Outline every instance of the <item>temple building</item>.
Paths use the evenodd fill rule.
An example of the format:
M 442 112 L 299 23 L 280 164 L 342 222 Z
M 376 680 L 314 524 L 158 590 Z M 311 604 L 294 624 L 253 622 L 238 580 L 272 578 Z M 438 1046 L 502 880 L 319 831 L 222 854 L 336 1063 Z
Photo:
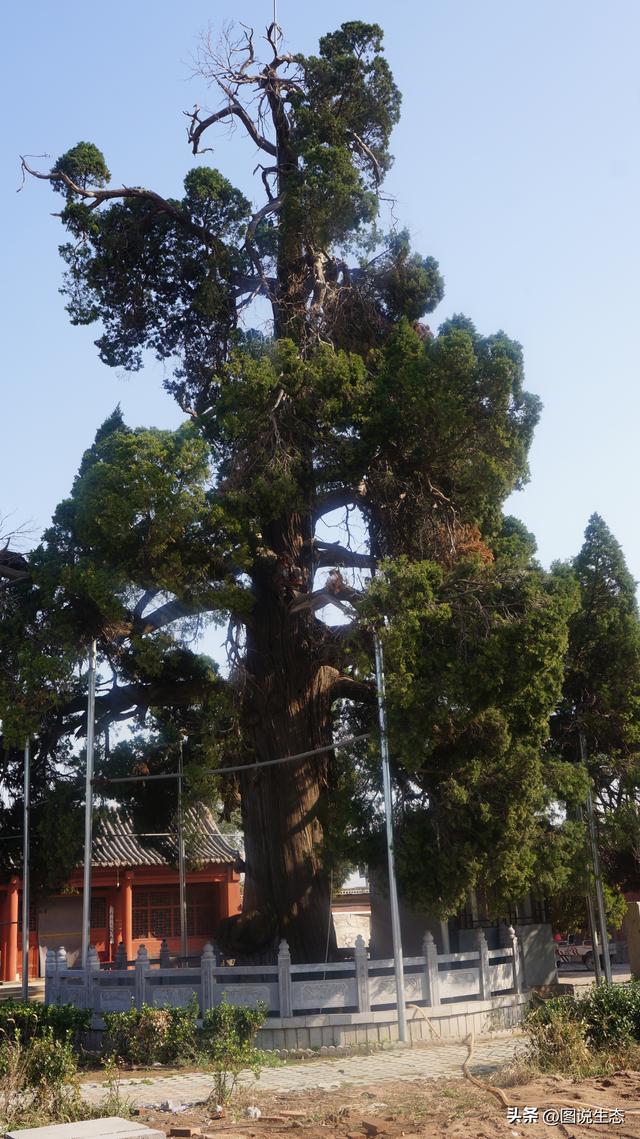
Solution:
M 132 821 L 124 811 L 110 810 L 96 824 L 93 840 L 90 944 L 96 947 L 101 961 L 113 961 L 119 944 L 123 942 L 128 960 L 134 958 L 140 945 L 145 945 L 151 958 L 159 956 L 161 941 L 166 939 L 171 956 L 180 956 L 181 948 L 177 837 L 175 832 L 160 834 L 135 833 Z M 212 812 L 202 804 L 185 811 L 185 832 L 188 863 L 186 882 L 188 955 L 199 956 L 206 941 L 214 941 L 220 921 L 239 912 L 241 903 L 240 873 L 242 866 L 240 854 L 219 831 Z M 29 938 L 29 975 L 43 976 L 47 949 L 66 948 L 70 965 L 78 958 L 81 944 L 83 868 L 79 865 L 62 892 L 31 907 Z M 22 881 L 14 875 L 4 887 L 0 885 L 0 980 L 14 982 L 20 973 L 22 964 Z

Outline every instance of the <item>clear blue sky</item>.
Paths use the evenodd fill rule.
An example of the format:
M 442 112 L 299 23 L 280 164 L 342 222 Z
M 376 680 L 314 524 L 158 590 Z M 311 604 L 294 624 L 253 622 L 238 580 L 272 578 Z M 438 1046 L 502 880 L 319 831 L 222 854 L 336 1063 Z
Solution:
M 352 18 L 376 20 L 385 28 L 388 56 L 404 96 L 403 118 L 392 142 L 396 160 L 387 184 L 419 251 L 437 256 L 446 279 L 446 297 L 431 323 L 462 310 L 487 334 L 501 327 L 524 345 L 528 388 L 541 396 L 545 408 L 532 453 L 532 481 L 509 505 L 535 533 L 543 562 L 576 554 L 590 513 L 600 512 L 623 545 L 632 574 L 640 578 L 640 535 L 636 523 L 639 386 L 638 322 L 640 258 L 639 66 L 640 8 L 636 0 L 460 0 L 332 1 L 316 4 L 279 0 L 278 14 L 291 50 L 313 51 L 319 35 Z M 151 361 L 145 373 L 125 378 L 98 364 L 92 342 L 96 331 L 70 327 L 59 295 L 61 226 L 49 215 L 58 205 L 47 185 L 30 183 L 19 194 L 19 152 L 55 157 L 81 139 L 94 141 L 105 153 L 115 183 L 147 184 L 165 194 L 177 194 L 190 161 L 182 111 L 208 98 L 202 82 L 189 76 L 197 32 L 235 19 L 262 28 L 271 19 L 271 0 L 185 0 L 179 5 L 162 0 L 110 0 L 109 5 L 34 0 L 5 10 L 2 104 L 5 110 L 1 174 L 3 371 L 0 425 L 1 511 L 41 529 L 71 484 L 83 451 L 100 423 L 119 401 L 129 423 L 173 427 L 179 420 L 177 409 L 161 389 L 161 367 Z M 251 188 L 252 149 L 220 133 L 213 162 L 247 191 Z

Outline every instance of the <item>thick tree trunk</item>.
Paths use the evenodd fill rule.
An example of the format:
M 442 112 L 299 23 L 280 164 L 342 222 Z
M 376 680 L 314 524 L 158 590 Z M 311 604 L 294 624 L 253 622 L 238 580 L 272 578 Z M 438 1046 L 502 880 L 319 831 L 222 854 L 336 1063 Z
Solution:
M 331 752 L 300 761 L 249 771 L 240 780 L 246 855 L 246 874 L 243 913 L 246 919 L 257 912 L 261 918 L 256 927 L 271 931 L 272 938 L 287 938 L 294 961 L 322 961 L 335 950 L 328 875 L 323 866 L 321 845 L 327 821 L 328 778 Z M 310 613 L 290 613 L 291 573 L 300 581 L 304 527 L 296 527 L 289 545 L 292 554 L 282 558 L 265 573 L 255 577 L 256 602 L 247 635 L 246 684 L 243 713 L 244 737 L 253 744 L 254 760 L 264 762 L 332 743 L 331 693 L 336 677 L 336 670 L 322 662 L 317 630 Z

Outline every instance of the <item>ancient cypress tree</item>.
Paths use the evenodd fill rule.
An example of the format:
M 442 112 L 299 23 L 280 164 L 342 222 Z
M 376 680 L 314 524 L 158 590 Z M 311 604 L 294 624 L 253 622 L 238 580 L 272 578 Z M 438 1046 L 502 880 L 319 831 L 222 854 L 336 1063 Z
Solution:
M 193 155 L 207 154 L 219 128 L 234 123 L 256 146 L 259 204 L 252 204 L 221 172 L 199 162 L 187 175 L 180 200 L 129 183 L 112 188 L 105 158 L 93 143 L 78 143 L 46 173 L 23 167 L 62 194 L 68 310 L 74 324 L 101 323 L 98 350 L 106 365 L 137 370 L 147 349 L 174 368 L 166 383 L 188 419 L 177 433 L 128 429 L 117 414 L 102 427 L 41 546 L 33 554 L 3 638 L 14 665 L 1 693 L 7 746 L 30 726 L 48 759 L 82 723 L 83 684 L 74 671 L 78 644 L 95 635 L 114 679 L 98 696 L 99 728 L 127 718 L 145 730 L 116 753 L 123 764 L 159 765 L 179 730 L 186 732 L 194 772 L 233 760 L 248 765 L 329 745 L 349 720 L 373 732 L 371 632 L 385 614 L 403 878 L 413 898 L 451 912 L 471 886 L 485 879 L 501 897 L 526 889 L 538 871 L 539 816 L 546 798 L 538 751 L 558 689 L 573 594 L 565 575 L 546 576 L 535 563 L 531 536 L 501 516 L 501 502 L 527 478 L 527 452 L 540 407 L 524 389 L 521 349 L 503 333 L 482 337 L 465 317 L 452 318 L 435 335 L 421 319 L 441 301 L 444 286 L 435 260 L 412 252 L 406 232 L 381 232 L 378 206 L 401 100 L 383 53 L 381 28 L 355 21 L 322 38 L 317 56 L 286 55 L 277 27 L 267 29 L 265 63 L 250 32 L 216 50 L 203 43 L 200 70 L 220 100 L 210 113 L 196 107 L 187 121 Z M 327 943 L 330 863 L 377 825 L 374 744 L 345 758 L 327 753 L 286 765 L 248 768 L 237 780 L 246 843 L 245 948 L 271 953 L 277 936 L 287 936 L 295 959 L 323 959 Z M 228 682 L 180 636 L 201 615 L 229 622 L 232 668 Z M 360 550 L 349 540 L 328 541 L 318 524 L 336 509 L 359 519 Z M 271 307 L 268 333 L 248 330 L 254 300 Z M 329 602 L 350 618 L 334 628 L 320 618 Z M 29 698 L 36 681 L 44 694 L 36 712 Z M 366 578 L 378 566 L 375 588 Z

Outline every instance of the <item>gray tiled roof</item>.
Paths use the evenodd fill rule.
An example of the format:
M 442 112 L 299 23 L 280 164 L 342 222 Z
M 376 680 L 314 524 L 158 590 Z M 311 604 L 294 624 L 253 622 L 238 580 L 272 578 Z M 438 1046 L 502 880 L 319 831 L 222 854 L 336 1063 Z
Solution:
M 171 828 L 167 837 L 136 833 L 131 818 L 124 810 L 109 809 L 95 825 L 92 847 L 92 866 L 121 867 L 172 865 L 177 862 L 177 839 L 175 828 Z M 187 857 L 190 863 L 208 864 L 215 863 L 236 863 L 240 856 L 238 850 L 231 846 L 220 832 L 210 809 L 201 804 L 185 809 L 184 820 L 185 844 Z

